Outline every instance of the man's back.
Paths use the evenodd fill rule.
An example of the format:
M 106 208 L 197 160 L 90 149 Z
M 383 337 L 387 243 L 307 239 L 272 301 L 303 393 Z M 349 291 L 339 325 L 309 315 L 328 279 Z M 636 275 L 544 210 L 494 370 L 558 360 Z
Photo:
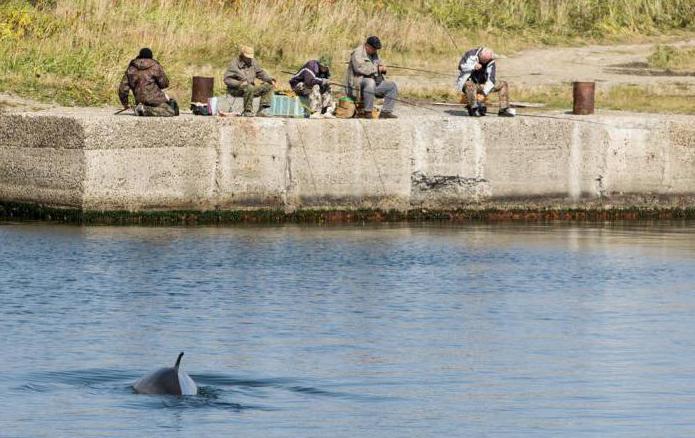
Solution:
M 168 100 L 165 93 L 161 90 L 168 87 L 168 80 L 161 66 L 155 59 L 135 59 L 131 61 L 126 72 L 127 82 L 135 97 L 136 102 L 151 106 L 156 106 L 167 102 Z

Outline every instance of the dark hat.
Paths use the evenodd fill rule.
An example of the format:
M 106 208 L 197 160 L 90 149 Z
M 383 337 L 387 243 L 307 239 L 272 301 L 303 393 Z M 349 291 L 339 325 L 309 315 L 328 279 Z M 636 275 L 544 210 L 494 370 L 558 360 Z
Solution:
M 380 39 L 376 36 L 371 36 L 367 38 L 366 43 L 378 50 L 382 47 Z
M 137 57 L 139 59 L 151 59 L 153 58 L 153 54 L 151 49 L 147 48 L 142 48 L 139 53 Z

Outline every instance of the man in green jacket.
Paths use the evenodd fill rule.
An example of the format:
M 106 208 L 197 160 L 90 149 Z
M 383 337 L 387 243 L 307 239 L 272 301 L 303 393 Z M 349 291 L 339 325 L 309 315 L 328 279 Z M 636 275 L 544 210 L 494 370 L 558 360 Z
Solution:
M 254 48 L 242 45 L 238 58 L 234 59 L 230 64 L 224 75 L 224 83 L 227 85 L 229 94 L 236 97 L 243 97 L 244 101 L 244 111 L 242 116 L 253 117 L 253 98 L 261 96 L 260 107 L 257 116 L 270 116 L 269 110 L 276 82 L 259 64 L 254 58 Z

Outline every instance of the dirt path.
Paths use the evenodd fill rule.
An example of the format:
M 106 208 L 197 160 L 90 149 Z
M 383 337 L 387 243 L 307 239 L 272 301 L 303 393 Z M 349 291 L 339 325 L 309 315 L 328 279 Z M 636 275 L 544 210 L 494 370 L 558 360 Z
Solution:
M 497 61 L 501 77 L 509 74 L 511 80 L 521 84 L 552 85 L 575 80 L 594 80 L 601 87 L 623 84 L 650 85 L 657 81 L 663 84 L 681 83 L 695 86 L 695 72 L 677 74 L 672 72 L 648 68 L 647 59 L 654 49 L 655 44 L 641 44 L 635 45 L 592 46 L 573 48 L 550 48 L 526 50 L 512 57 Z M 672 44 L 676 46 L 695 46 L 695 39 Z
M 599 88 L 607 88 L 622 84 L 651 85 L 656 84 L 663 86 L 678 84 L 689 90 L 695 90 L 695 72 L 676 73 L 648 68 L 647 59 L 657 44 L 648 44 L 572 47 L 560 47 L 529 49 L 509 57 L 498 60 L 498 78 L 507 80 L 517 86 L 552 86 L 579 80 L 596 81 Z M 452 86 L 456 75 L 455 66 L 452 66 L 452 77 L 432 77 L 433 85 L 442 86 Z M 393 77 L 405 86 L 422 83 L 422 77 L 401 75 Z M 695 38 L 668 44 L 679 47 L 695 47 Z

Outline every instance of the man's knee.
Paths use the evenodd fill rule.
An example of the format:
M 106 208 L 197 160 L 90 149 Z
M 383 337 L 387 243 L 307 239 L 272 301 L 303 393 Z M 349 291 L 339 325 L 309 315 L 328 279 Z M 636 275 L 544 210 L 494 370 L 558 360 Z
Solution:
M 361 82 L 361 89 L 369 91 L 373 93 L 376 87 L 376 83 L 374 79 L 370 78 L 363 78 Z
M 240 87 L 239 90 L 239 94 L 242 96 L 248 96 L 251 95 L 252 97 L 255 91 L 255 87 L 252 85 L 245 85 L 247 86 Z
M 464 85 L 464 91 L 467 92 L 476 92 L 477 88 L 477 84 L 476 84 L 471 81 L 467 81 Z
M 255 95 L 260 96 L 272 93 L 274 91 L 274 87 L 272 84 L 268 83 L 264 83 L 260 85 L 255 87 Z

